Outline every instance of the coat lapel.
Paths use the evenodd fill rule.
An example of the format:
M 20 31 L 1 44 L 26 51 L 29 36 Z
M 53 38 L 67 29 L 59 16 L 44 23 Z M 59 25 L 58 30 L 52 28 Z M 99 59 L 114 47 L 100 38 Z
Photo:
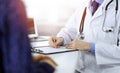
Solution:
M 102 15 L 103 15 L 104 11 L 105 13 L 105 9 L 106 5 L 111 1 L 109 0 L 104 0 L 104 1 L 94 14 L 95 15 L 93 15 L 91 20 L 93 20 Z M 90 5 L 88 5 L 89 7 L 90 10 Z M 89 4 L 90 4 L 90 3 L 89 2 Z M 91 14 L 92 16 L 92 13 Z

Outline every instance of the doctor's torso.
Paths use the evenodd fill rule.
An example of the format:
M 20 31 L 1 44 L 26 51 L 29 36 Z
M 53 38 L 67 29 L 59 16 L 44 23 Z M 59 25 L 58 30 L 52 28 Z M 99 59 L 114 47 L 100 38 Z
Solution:
M 66 24 L 65 28 L 64 28 L 59 32 L 57 36 L 59 37 L 63 37 L 64 39 L 64 44 L 69 44 L 71 41 L 72 40 L 77 38 L 79 34 L 80 23 L 82 19 L 82 16 L 84 12 L 85 7 L 87 7 L 85 19 L 84 24 L 84 28 L 83 32 L 85 37 L 84 40 L 84 41 L 92 43 L 95 43 L 95 53 L 94 55 L 89 52 L 80 51 L 78 55 L 78 60 L 76 70 L 80 71 L 82 73 L 120 73 L 120 46 L 117 46 L 117 41 L 120 36 L 118 33 L 120 24 L 120 1 L 118 0 L 118 9 L 117 14 L 115 13 L 116 1 L 117 0 L 113 0 L 110 4 L 107 9 L 107 11 L 105 11 L 106 5 L 112 0 L 104 0 L 103 2 L 94 14 L 92 17 L 92 14 L 90 4 L 90 0 L 86 0 L 85 3 L 80 4 L 80 6 L 79 8 Z M 103 29 L 104 27 L 108 29 L 108 27 L 112 27 L 110 26 L 114 27 L 114 31 L 110 32 L 107 32 L 103 31 Z
M 113 32 L 109 32 L 107 33 L 103 31 L 103 23 L 105 23 L 104 26 L 105 27 L 109 27 L 113 26 L 113 27 L 117 28 L 117 25 L 115 21 L 116 21 L 115 18 L 115 6 L 116 6 L 115 2 L 111 3 L 111 4 L 108 8 L 106 15 L 106 20 L 105 18 L 104 20 L 105 14 L 105 8 L 106 4 L 111 0 L 107 0 L 103 2 L 103 3 L 98 9 L 92 17 L 92 15 L 89 1 L 87 1 L 86 5 L 82 5 L 84 6 L 79 10 L 77 11 L 75 16 L 76 20 L 75 19 L 76 23 L 76 26 L 77 30 L 76 30 L 79 35 L 79 30 L 80 24 L 82 17 L 82 15 L 84 11 L 85 7 L 87 7 L 87 8 L 84 24 L 84 28 L 83 32 L 85 36 L 85 39 L 83 40 L 90 42 L 96 42 L 98 41 L 114 44 L 112 43 L 116 44 L 116 38 L 118 30 L 116 29 L 115 28 Z M 81 13 L 80 11 L 81 9 Z M 105 20 L 105 22 L 103 21 Z

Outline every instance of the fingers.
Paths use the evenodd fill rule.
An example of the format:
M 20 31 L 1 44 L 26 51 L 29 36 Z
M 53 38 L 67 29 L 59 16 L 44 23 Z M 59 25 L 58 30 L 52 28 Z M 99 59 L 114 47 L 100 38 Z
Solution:
M 71 49 L 75 49 L 74 43 L 73 42 L 67 45 L 66 44 L 66 48 Z
M 56 62 L 51 58 L 47 56 L 45 56 L 44 59 L 44 61 L 48 63 L 54 67 L 58 66 Z
M 72 46 L 72 44 L 69 44 L 65 46 L 67 47 L 66 48 L 70 49 L 74 48 Z
M 62 41 L 61 38 L 57 38 L 59 39 L 55 42 L 56 48 L 58 48 L 62 45 Z
M 42 58 L 45 56 L 41 55 L 36 55 L 38 56 L 33 56 L 33 60 L 34 62 L 38 62 L 44 59 Z
M 71 49 L 77 49 L 77 45 L 78 43 L 76 39 L 74 40 L 69 44 L 66 46 L 66 48 Z
M 49 40 L 49 42 L 50 46 L 55 47 L 56 46 L 55 41 L 56 43 L 56 38 L 55 37 L 51 37 Z
M 61 45 L 61 40 L 62 42 L 61 38 L 55 37 L 51 37 L 49 40 L 50 47 L 51 46 L 55 48 L 59 48 Z
M 55 68 L 57 65 L 57 64 L 53 59 L 48 56 L 44 55 L 36 55 L 38 56 L 33 56 L 34 63 L 35 62 L 46 62 L 51 65 Z
M 73 40 L 71 44 L 67 45 L 66 48 L 73 49 L 75 49 L 83 51 L 90 51 L 90 43 L 76 39 L 74 40 Z

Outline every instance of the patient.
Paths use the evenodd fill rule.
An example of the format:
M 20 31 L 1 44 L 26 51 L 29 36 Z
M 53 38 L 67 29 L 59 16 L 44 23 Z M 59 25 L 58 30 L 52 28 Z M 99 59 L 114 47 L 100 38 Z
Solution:
M 27 21 L 26 17 L 25 8 L 22 2 L 22 0 L 0 0 L 0 73 L 53 73 L 57 65 L 50 57 L 42 55 L 34 56 L 32 59 L 31 52 L 31 48 L 28 37 L 27 38 L 28 33 L 27 28 Z

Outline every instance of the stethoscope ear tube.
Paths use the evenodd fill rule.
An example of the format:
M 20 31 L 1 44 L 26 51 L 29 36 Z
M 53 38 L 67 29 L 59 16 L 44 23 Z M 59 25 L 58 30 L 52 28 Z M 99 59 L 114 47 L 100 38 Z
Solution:
M 112 0 L 106 5 L 105 10 L 107 10 L 109 5 L 114 1 Z M 116 5 L 115 9 L 117 12 L 118 8 L 118 0 L 116 0 Z
M 116 12 L 118 9 L 118 0 L 116 0 Z
M 112 0 L 106 5 L 105 9 L 107 12 L 108 7 L 113 1 L 114 0 Z

